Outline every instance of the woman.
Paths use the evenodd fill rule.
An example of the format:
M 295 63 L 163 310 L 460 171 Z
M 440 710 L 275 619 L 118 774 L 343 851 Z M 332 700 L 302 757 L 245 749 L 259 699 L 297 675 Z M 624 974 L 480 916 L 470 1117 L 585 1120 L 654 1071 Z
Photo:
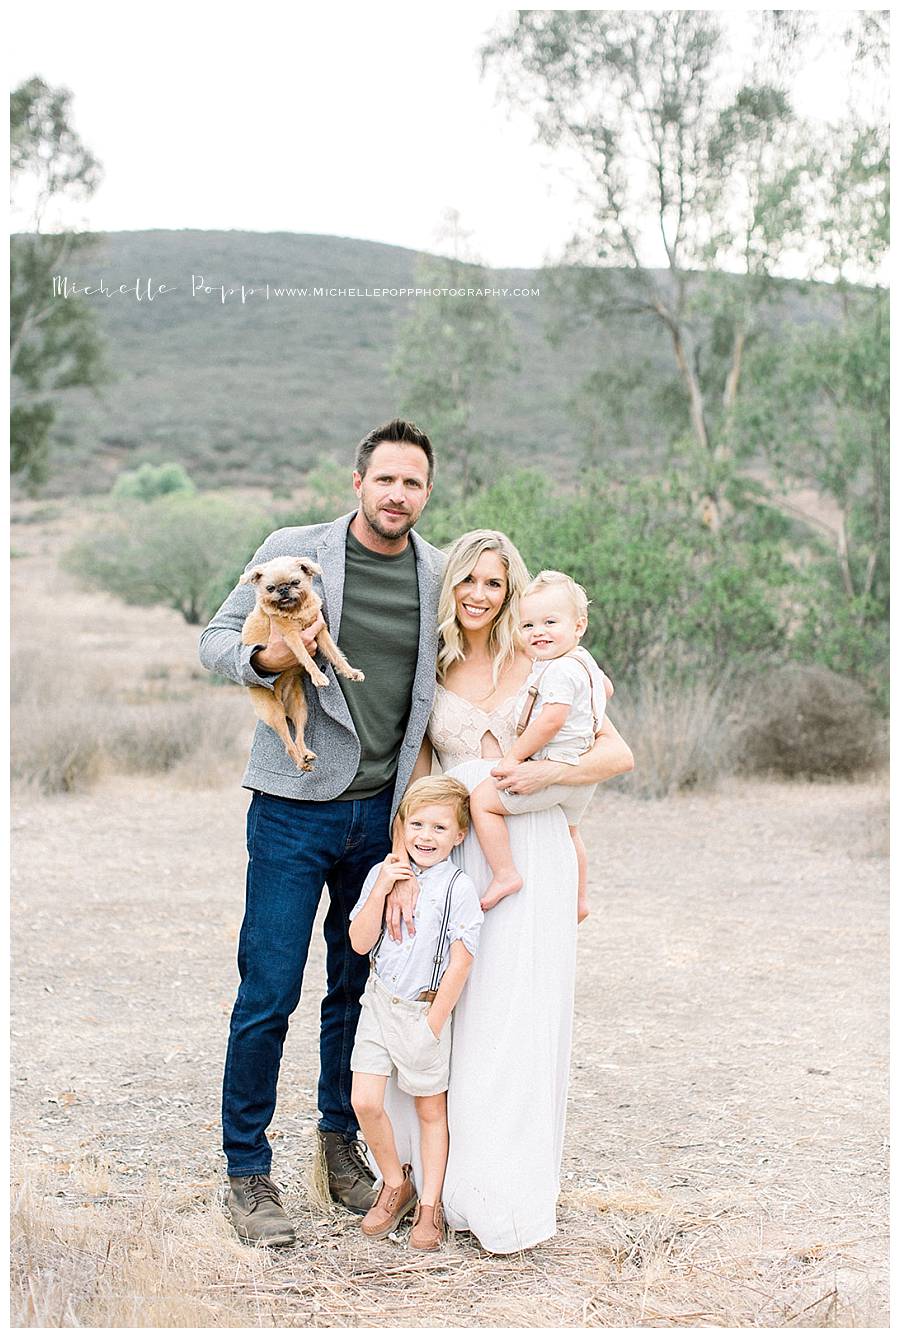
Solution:
M 524 886 L 486 913 L 478 952 L 465 992 L 454 1014 L 453 1052 L 448 1100 L 451 1151 L 442 1195 L 448 1225 L 473 1232 L 484 1248 L 499 1255 L 528 1248 L 554 1235 L 565 1119 L 574 996 L 577 876 L 576 856 L 561 808 L 508 818 L 512 852 Z M 435 751 L 442 768 L 474 788 L 509 747 L 515 732 L 515 699 L 532 666 L 517 640 L 517 605 L 529 576 L 517 549 L 500 532 L 479 529 L 461 537 L 450 550 L 439 606 L 441 640 L 435 701 L 428 732 L 412 780 L 430 772 Z M 500 786 L 528 793 L 552 783 L 590 784 L 631 769 L 631 753 L 612 726 L 605 726 L 592 751 L 575 766 L 533 761 L 494 776 Z M 413 1104 L 391 1082 L 387 1102 L 401 1157 L 418 1171 Z M 491 874 L 473 832 L 458 850 L 457 860 L 480 888 L 488 884 Z

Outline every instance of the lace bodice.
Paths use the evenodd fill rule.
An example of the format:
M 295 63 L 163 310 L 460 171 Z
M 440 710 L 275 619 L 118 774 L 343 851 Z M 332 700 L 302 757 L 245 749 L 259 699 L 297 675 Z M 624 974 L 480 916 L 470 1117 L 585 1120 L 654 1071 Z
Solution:
M 515 740 L 516 706 L 516 693 L 489 711 L 461 697 L 438 683 L 428 729 L 428 734 L 442 767 L 447 770 L 463 762 L 482 758 L 481 743 L 485 733 L 490 732 L 496 739 L 502 753 L 507 752 Z

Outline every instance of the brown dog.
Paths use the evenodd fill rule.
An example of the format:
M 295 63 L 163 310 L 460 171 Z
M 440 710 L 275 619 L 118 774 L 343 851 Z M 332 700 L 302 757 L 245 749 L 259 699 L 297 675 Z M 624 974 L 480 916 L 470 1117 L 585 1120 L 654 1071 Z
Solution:
M 304 732 L 307 719 L 307 705 L 302 679 L 304 670 L 318 687 L 327 686 L 328 680 L 312 659 L 299 632 L 315 623 L 323 605 L 311 586 L 312 574 L 322 574 L 319 565 L 309 558 L 284 556 L 257 566 L 241 576 L 240 582 L 256 585 L 256 606 L 245 620 L 242 632 L 242 644 L 268 644 L 272 629 L 277 629 L 300 663 L 280 673 L 272 691 L 259 687 L 249 687 L 256 715 L 279 735 L 289 756 L 302 771 L 311 771 L 317 755 L 305 745 Z M 357 683 L 364 680 L 364 673 L 351 667 L 327 630 L 323 629 L 316 638 L 319 649 L 341 675 Z M 294 723 L 295 739 L 290 738 L 287 721 Z

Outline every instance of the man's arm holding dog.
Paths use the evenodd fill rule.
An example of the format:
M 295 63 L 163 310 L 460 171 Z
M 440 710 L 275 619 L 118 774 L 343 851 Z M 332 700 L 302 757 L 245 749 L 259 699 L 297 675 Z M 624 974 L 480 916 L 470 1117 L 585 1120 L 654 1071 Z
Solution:
M 300 662 L 274 628 L 266 645 L 243 645 L 241 638 L 244 622 L 255 606 L 255 594 L 249 586 L 239 584 L 230 593 L 201 635 L 199 646 L 199 657 L 205 668 L 244 686 L 272 688 L 279 674 Z M 261 563 L 295 550 L 297 530 L 283 529 L 270 534 L 247 565 L 246 571 Z M 311 655 L 316 653 L 316 636 L 325 624 L 320 617 L 300 634 Z

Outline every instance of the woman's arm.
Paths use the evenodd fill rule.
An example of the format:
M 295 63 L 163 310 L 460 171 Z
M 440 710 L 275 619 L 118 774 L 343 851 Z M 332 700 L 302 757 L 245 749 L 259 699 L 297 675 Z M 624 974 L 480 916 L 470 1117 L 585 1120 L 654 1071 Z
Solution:
M 497 782 L 497 789 L 511 789 L 514 793 L 527 794 L 534 793 L 552 784 L 579 785 L 600 783 L 633 770 L 634 760 L 632 752 L 607 716 L 591 750 L 581 756 L 576 764 L 559 763 L 546 760 L 528 761 L 513 767 L 505 765 L 493 768 L 491 774 Z

